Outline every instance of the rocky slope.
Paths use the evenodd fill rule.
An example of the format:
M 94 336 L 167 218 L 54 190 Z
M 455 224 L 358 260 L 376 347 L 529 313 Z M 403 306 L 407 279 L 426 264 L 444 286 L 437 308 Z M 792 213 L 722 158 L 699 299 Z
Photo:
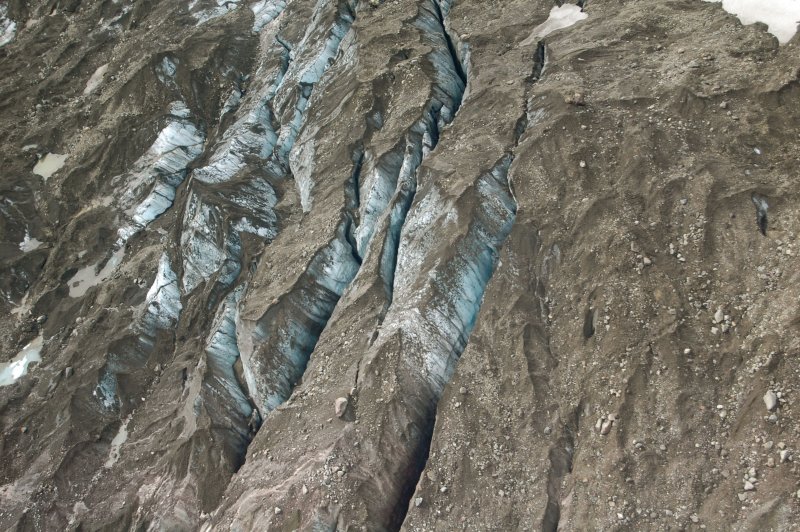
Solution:
M 752 19 L 725 3 L 684 0 L 557 3 L 529 0 L 227 0 L 10 1 L 0 7 L 0 293 L 0 424 L 0 528 L 27 530 L 797 530 L 800 522 L 800 393 L 798 284 L 800 69 L 794 0 L 780 2 L 782 19 Z

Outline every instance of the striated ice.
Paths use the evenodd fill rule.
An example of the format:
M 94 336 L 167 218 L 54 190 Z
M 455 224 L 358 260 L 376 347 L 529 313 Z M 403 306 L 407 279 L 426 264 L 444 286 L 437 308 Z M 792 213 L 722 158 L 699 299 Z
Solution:
M 177 65 L 175 60 L 168 56 L 165 56 L 156 68 L 156 74 L 159 80 L 166 85 L 173 85 L 175 81 L 175 77 L 177 72 Z
M 129 211 L 133 223 L 120 227 L 118 245 L 123 245 L 133 235 L 153 221 L 172 206 L 177 188 L 186 176 L 188 165 L 202 153 L 205 137 L 189 119 L 190 111 L 183 102 L 172 102 L 168 121 L 146 153 L 135 162 L 133 171 L 116 179 L 123 180 L 125 187 L 119 200 L 123 207 L 131 206 L 146 187 L 152 187 L 148 195 Z
M 227 114 L 236 110 L 239 106 L 242 100 L 242 92 L 238 89 L 233 89 L 230 93 L 223 105 L 220 114 L 220 120 Z
M 313 138 L 295 147 L 290 154 L 289 164 L 300 194 L 301 207 L 304 213 L 310 212 L 312 204 L 312 190 L 314 182 L 312 176 L 314 170 L 315 164 L 316 147 Z
M 333 26 L 322 50 L 313 61 L 306 66 L 299 77 L 300 84 L 312 84 L 317 83 L 328 68 L 338 52 L 341 43 L 345 35 L 349 30 L 353 22 L 352 16 L 347 13 L 340 13 L 340 14 Z
M 237 339 L 236 325 L 239 313 L 238 306 L 245 288 L 241 285 L 227 297 L 215 318 L 210 337 L 206 347 L 206 352 L 209 361 L 208 365 L 215 379 L 221 384 L 228 398 L 236 407 L 242 418 L 249 418 L 253 409 L 235 374 L 234 366 L 240 356 Z
M 257 33 L 261 31 L 265 26 L 277 18 L 286 7 L 286 0 L 261 0 L 251 5 L 252 10 L 255 18 L 253 27 L 253 31 Z
M 796 33 L 800 22 L 800 0 L 703 0 L 709 2 L 721 3 L 724 10 L 737 16 L 743 25 L 748 25 L 758 22 L 766 24 L 769 32 L 775 36 L 782 45 L 788 43 Z
M 294 106 L 292 118 L 281 126 L 276 145 L 275 152 L 278 164 L 285 169 L 289 163 L 288 158 L 295 144 L 297 137 L 305 122 L 307 110 L 313 89 L 333 62 L 338 53 L 344 37 L 349 31 L 354 20 L 351 14 L 346 9 L 341 9 L 324 42 L 322 47 L 310 61 L 295 61 L 285 76 L 297 82 L 298 96 Z M 301 49 L 312 47 L 314 42 L 318 37 L 308 32 L 299 46 Z
M 183 289 L 185 293 L 189 293 L 200 284 L 221 268 L 226 258 L 224 244 L 221 240 L 218 210 L 211 206 L 204 204 L 199 196 L 192 194 L 188 200 L 183 223 L 183 229 L 181 237 L 181 246 L 183 257 Z
M 99 399 L 104 407 L 108 409 L 112 409 L 118 404 L 117 393 L 117 378 L 115 374 L 107 369 L 104 369 L 101 375 L 98 384 L 92 394 Z
M 246 114 L 237 120 L 225 133 L 221 143 L 215 150 L 207 166 L 198 169 L 193 172 L 193 178 L 204 183 L 220 183 L 228 181 L 246 166 L 245 158 L 249 155 L 257 156 L 262 159 L 269 157 L 277 141 L 277 135 L 272 129 L 272 113 L 269 106 L 271 95 L 268 93 L 261 98 L 256 106 Z
M 322 331 L 330 318 L 341 296 L 358 271 L 359 265 L 346 238 L 346 224 L 341 224 L 337 231 L 337 236 L 325 247 L 316 253 L 309 266 L 290 293 L 276 306 L 272 306 L 259 321 L 252 334 L 249 348 L 242 353 L 248 387 L 262 416 L 283 403 L 290 395 L 294 385 L 302 375 Z M 267 345 L 267 352 L 259 354 L 258 350 L 261 345 Z
M 390 337 L 393 331 L 399 331 L 415 340 L 425 354 L 423 361 L 426 376 L 435 394 L 439 395 L 452 374 L 456 361 L 465 347 L 477 317 L 485 289 L 495 267 L 500 246 L 511 231 L 516 213 L 516 205 L 511 195 L 507 175 L 512 158 L 506 156 L 489 172 L 480 177 L 476 187 L 480 200 L 477 212 L 465 235 L 457 241 L 452 258 L 434 264 L 422 287 L 414 283 L 433 247 L 439 245 L 430 238 L 432 224 L 449 224 L 447 213 L 453 207 L 443 201 L 435 187 L 430 188 L 412 211 L 404 228 L 398 254 L 395 290 L 405 305 L 397 308 L 392 306 L 384 324 L 382 337 Z
M 7 386 L 14 383 L 27 373 L 29 364 L 42 361 L 40 355 L 43 344 L 43 336 L 41 335 L 28 344 L 9 362 L 0 363 L 0 386 Z
M 143 317 L 143 324 L 148 332 L 158 329 L 171 329 L 177 322 L 182 308 L 177 276 L 171 268 L 168 256 L 164 252 L 159 261 L 159 267 L 153 284 L 147 294 L 145 301 L 145 313 Z

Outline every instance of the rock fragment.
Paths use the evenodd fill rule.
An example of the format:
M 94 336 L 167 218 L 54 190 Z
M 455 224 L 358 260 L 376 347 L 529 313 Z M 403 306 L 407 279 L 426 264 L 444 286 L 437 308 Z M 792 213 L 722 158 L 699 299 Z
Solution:
M 348 404 L 348 399 L 344 397 L 340 397 L 335 400 L 334 406 L 335 408 L 335 414 L 338 418 L 342 418 L 346 411 Z
M 768 390 L 763 397 L 763 400 L 768 411 L 773 411 L 777 407 L 778 401 L 777 396 L 773 390 Z

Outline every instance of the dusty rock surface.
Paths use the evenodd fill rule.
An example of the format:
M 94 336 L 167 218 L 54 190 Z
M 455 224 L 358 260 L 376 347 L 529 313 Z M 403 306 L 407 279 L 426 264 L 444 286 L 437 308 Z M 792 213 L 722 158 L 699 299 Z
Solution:
M 525 0 L 173 0 L 11 0 L 0 7 L 0 487 L 0 529 L 22 530 L 800 530 L 800 319 L 797 263 L 800 210 L 800 36 L 778 40 L 765 24 L 744 25 L 718 3 L 695 0 L 552 2 Z

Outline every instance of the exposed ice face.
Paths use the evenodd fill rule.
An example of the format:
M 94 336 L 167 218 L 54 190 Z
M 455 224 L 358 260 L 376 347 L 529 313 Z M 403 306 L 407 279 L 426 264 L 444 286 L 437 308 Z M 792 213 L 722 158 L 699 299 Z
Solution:
M 233 282 L 240 272 L 241 239 L 239 233 L 243 232 L 252 234 L 267 240 L 275 237 L 277 230 L 277 218 L 273 209 L 277 203 L 277 197 L 274 190 L 266 180 L 258 178 L 251 179 L 218 189 L 212 186 L 200 194 L 192 190 L 186 207 L 181 238 L 184 268 L 183 287 L 185 293 L 190 293 L 201 283 L 217 274 L 217 281 L 227 285 Z
M 156 67 L 156 74 L 159 80 L 164 84 L 168 86 L 174 85 L 177 68 L 176 62 L 168 56 L 165 56 L 162 60 Z
M 253 31 L 257 33 L 261 31 L 264 27 L 279 16 L 286 7 L 286 0 L 261 0 L 251 5 L 251 8 L 254 14 L 255 19 L 253 27 Z
M 550 12 L 548 19 L 543 23 L 535 27 L 530 36 L 521 43 L 522 46 L 532 44 L 545 37 L 555 31 L 569 27 L 582 20 L 588 18 L 588 14 L 582 11 L 582 8 L 574 4 L 564 3 L 563 5 L 553 7 Z
M 217 211 L 210 206 L 203 204 L 199 196 L 192 194 L 186 207 L 181 238 L 181 246 L 183 257 L 183 288 L 185 293 L 190 293 L 202 282 L 220 268 L 225 258 L 223 245 L 220 241 Z
M 18 355 L 8 362 L 0 363 L 0 386 L 7 386 L 14 383 L 27 373 L 29 365 L 34 362 L 41 362 L 41 357 L 40 355 L 43 344 L 43 336 L 40 335 L 22 349 Z
M 204 183 L 222 183 L 230 180 L 246 166 L 245 159 L 249 155 L 265 159 L 270 156 L 277 141 L 277 135 L 272 129 L 272 112 L 269 105 L 271 95 L 269 90 L 251 110 L 237 120 L 225 133 L 221 142 L 215 150 L 207 166 L 198 169 L 193 172 L 193 178 Z
M 106 409 L 111 409 L 118 405 L 117 390 L 117 379 L 115 374 L 106 368 L 102 372 L 98 383 L 93 392 L 93 396 L 97 397 Z
M 466 88 L 460 59 L 452 54 L 443 20 L 438 16 L 437 5 L 444 17 L 449 10 L 450 2 L 429 3 L 426 9 L 421 9 L 415 25 L 422 30 L 425 37 L 433 45 L 428 58 L 435 67 L 436 79 L 433 88 L 433 96 L 424 108 L 422 118 L 406 132 L 405 145 L 385 154 L 369 169 L 360 195 L 363 199 L 361 207 L 361 222 L 356 232 L 356 240 L 359 253 L 365 256 L 377 223 L 389 206 L 392 197 L 401 196 L 412 199 L 416 186 L 416 173 L 424 158 L 438 143 L 439 131 L 453 120 L 465 94 Z M 408 208 L 404 199 L 392 208 L 392 223 L 403 225 Z M 394 260 L 395 251 L 383 257 L 385 279 L 393 278 L 394 273 L 387 268 Z M 394 232 L 394 225 L 390 235 L 395 241 Z M 392 244 L 392 248 L 396 249 L 396 244 Z
M 12 42 L 15 37 L 16 31 L 16 23 L 8 18 L 7 17 L 8 7 L 5 3 L 0 6 L 0 47 L 4 46 Z
M 212 332 L 206 347 L 206 353 L 208 357 L 208 366 L 214 379 L 204 384 L 224 394 L 226 401 L 222 406 L 234 406 L 239 416 L 245 419 L 250 417 L 253 409 L 246 395 L 242 389 L 235 374 L 234 365 L 240 356 L 237 338 L 236 325 L 239 313 L 238 305 L 244 290 L 244 286 L 238 286 L 225 300 L 214 321 Z M 213 409 L 213 404 L 208 406 Z
M 142 321 L 146 331 L 152 334 L 157 329 L 169 329 L 174 327 L 178 320 L 182 308 L 177 276 L 171 267 L 168 256 L 164 252 L 159 261 L 159 267 L 154 281 L 146 296 L 145 303 L 145 311 Z
M 438 104 L 435 110 L 438 115 L 438 125 L 440 129 L 453 120 L 463 98 L 466 88 L 465 66 L 460 63 L 464 58 L 460 58 L 451 53 L 449 38 L 444 22 L 435 9 L 421 9 L 415 23 L 424 33 L 426 39 L 433 45 L 428 57 L 433 65 L 436 76 L 436 82 L 434 86 L 434 101 Z M 462 55 L 466 54 L 466 47 Z M 460 53 L 455 49 L 456 54 Z
M 128 213 L 131 217 L 131 222 L 118 230 L 119 239 L 117 245 L 122 247 L 128 239 L 156 219 L 172 206 L 177 188 L 185 178 L 188 165 L 202 153 L 205 136 L 189 119 L 190 111 L 183 102 L 173 102 L 170 107 L 170 114 L 166 125 L 148 150 L 134 165 L 134 171 L 114 179 L 125 186 L 119 200 L 122 207 L 128 209 Z M 152 187 L 149 193 L 134 207 L 134 203 L 148 187 Z
M 800 22 L 800 0 L 703 0 L 709 2 L 721 3 L 724 10 L 737 16 L 743 25 L 749 25 L 757 22 L 761 22 L 767 25 L 769 33 L 773 34 L 782 45 L 789 42 L 796 33 Z
M 192 191 L 184 220 L 182 239 L 184 266 L 183 288 L 186 293 L 193 291 L 200 283 L 219 273 L 217 281 L 231 283 L 239 271 L 240 242 L 238 232 L 247 232 L 265 239 L 275 238 L 277 221 L 274 211 L 277 199 L 274 189 L 264 178 L 240 175 L 251 157 L 261 159 L 269 173 L 283 175 L 290 164 L 288 160 L 298 134 L 303 125 L 313 86 L 328 68 L 352 22 L 352 16 L 343 8 L 325 40 L 319 46 L 309 34 L 303 40 L 312 42 L 307 47 L 315 51 L 310 60 L 292 64 L 289 47 L 276 39 L 276 44 L 282 47 L 282 60 L 278 66 L 267 72 L 260 70 L 253 78 L 264 80 L 259 88 L 242 102 L 241 116 L 223 135 L 207 165 L 194 171 L 192 179 L 208 186 L 201 196 Z M 285 6 L 285 2 L 260 2 L 252 7 L 256 16 L 265 13 L 276 17 Z M 290 119 L 276 132 L 272 125 L 275 120 L 272 109 L 292 104 Z M 305 180 L 300 186 L 303 206 L 310 205 L 311 183 Z M 275 101 L 279 93 L 283 95 L 280 103 Z
M 53 153 L 48 153 L 36 163 L 32 172 L 42 177 L 45 181 L 64 166 L 65 162 L 69 155 L 65 155 Z
M 283 124 L 279 132 L 275 150 L 275 162 L 281 170 L 289 169 L 289 156 L 295 147 L 299 132 L 303 128 L 314 87 L 319 82 L 338 54 L 344 38 L 349 31 L 354 19 L 350 11 L 340 5 L 340 10 L 323 43 L 321 49 L 316 43 L 320 36 L 310 32 L 305 34 L 298 48 L 314 50 L 316 54 L 308 59 L 294 60 L 284 78 L 294 83 L 295 91 L 285 90 L 279 95 L 280 105 L 284 105 L 296 93 L 291 119 Z M 300 192 L 305 206 L 309 205 L 311 184 L 307 182 L 301 184 Z
M 270 307 L 252 330 L 245 331 L 252 336 L 245 339 L 248 345 L 242 352 L 245 374 L 249 389 L 262 416 L 277 407 L 288 399 L 296 382 L 302 376 L 312 352 L 339 299 L 358 271 L 360 265 L 355 259 L 346 237 L 347 227 L 343 224 L 338 228 L 336 237 L 315 255 L 309 266 L 288 295 L 277 304 Z
M 260 68 L 254 77 L 258 80 L 264 79 L 263 83 L 246 101 L 249 105 L 239 110 L 244 112 L 224 133 L 221 140 L 216 146 L 207 166 L 198 169 L 193 172 L 193 179 L 209 184 L 228 182 L 246 166 L 246 158 L 250 156 L 266 160 L 271 156 L 278 140 L 278 134 L 274 130 L 272 125 L 274 117 L 272 110 L 272 100 L 282 84 L 289 64 L 289 52 L 284 48 L 281 62 L 278 68 L 268 71 Z
M 507 175 L 511 160 L 510 156 L 500 161 L 491 171 L 481 176 L 477 183 L 479 205 L 465 235 L 456 242 L 452 258 L 434 264 L 427 275 L 420 281 L 419 272 L 425 268 L 425 262 L 433 246 L 440 245 L 430 238 L 432 224 L 442 225 L 452 223 L 447 213 L 453 208 L 441 198 L 435 187 L 430 188 L 409 214 L 409 219 L 404 229 L 399 250 L 395 287 L 397 301 L 404 301 L 400 307 L 391 306 L 380 337 L 387 338 L 395 331 L 401 331 L 404 336 L 419 345 L 423 357 L 424 375 L 430 384 L 432 392 L 438 397 L 454 371 L 456 362 L 463 351 L 476 321 L 485 289 L 494 270 L 501 245 L 510 232 L 515 218 L 516 205 L 511 194 Z

